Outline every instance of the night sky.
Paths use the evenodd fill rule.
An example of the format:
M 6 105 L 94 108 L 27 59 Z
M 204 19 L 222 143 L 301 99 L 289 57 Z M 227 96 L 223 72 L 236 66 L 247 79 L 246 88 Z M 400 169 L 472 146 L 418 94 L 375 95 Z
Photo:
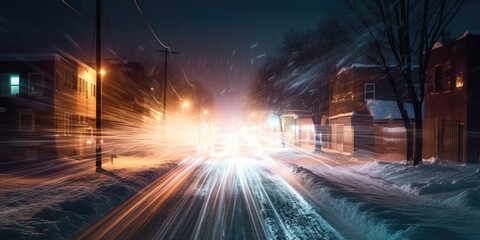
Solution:
M 275 55 L 285 33 L 294 30 L 305 30 L 314 27 L 315 23 L 325 20 L 330 15 L 341 17 L 344 13 L 340 1 L 252 1 L 248 0 L 240 1 L 171 1 L 137 0 L 144 15 L 162 42 L 181 54 L 174 56 L 173 62 L 177 68 L 184 69 L 190 81 L 202 81 L 213 91 L 220 91 L 225 88 L 234 87 L 241 89 L 251 80 L 256 70 L 267 57 Z M 16 0 L 14 1 L 2 1 L 0 9 L 0 53 L 24 52 L 41 53 L 62 50 L 87 62 L 94 62 L 93 34 L 94 30 L 95 0 L 64 0 L 86 16 L 80 15 L 59 0 Z M 110 24 L 103 24 L 103 50 L 105 58 L 127 58 L 131 60 L 146 60 L 161 63 L 164 56 L 154 51 L 162 48 L 152 35 L 139 12 L 133 0 L 103 0 L 104 9 Z M 480 26 L 476 12 L 480 6 L 480 1 L 471 1 L 462 11 L 451 27 L 453 37 L 459 36 L 467 29 L 478 31 Z

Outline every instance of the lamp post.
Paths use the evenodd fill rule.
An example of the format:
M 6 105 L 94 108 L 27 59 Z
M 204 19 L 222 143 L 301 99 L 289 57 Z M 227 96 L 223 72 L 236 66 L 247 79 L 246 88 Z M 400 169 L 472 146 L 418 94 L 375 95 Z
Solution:
M 102 132 L 101 134 L 102 128 L 102 98 L 101 69 L 101 13 L 101 0 L 97 0 L 96 3 L 96 148 L 95 146 L 96 152 L 96 169 L 99 170 L 102 168 L 102 158 L 101 154 L 102 150 L 101 142 Z

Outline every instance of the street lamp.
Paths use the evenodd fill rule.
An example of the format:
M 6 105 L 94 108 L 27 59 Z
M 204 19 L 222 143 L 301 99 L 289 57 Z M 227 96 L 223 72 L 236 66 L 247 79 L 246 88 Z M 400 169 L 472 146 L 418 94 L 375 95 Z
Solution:
M 182 106 L 182 118 L 184 116 L 185 108 L 189 106 L 189 102 L 187 101 L 183 101 Z
M 102 135 L 102 80 L 101 80 L 104 74 L 105 76 L 105 70 L 98 67 L 101 64 L 97 64 L 96 83 L 96 168 L 97 170 L 101 169 L 102 165 L 102 146 L 101 146 L 103 142 Z
M 101 0 L 96 0 L 96 20 L 95 18 L 96 25 L 95 31 L 96 57 L 96 90 L 95 88 L 96 93 L 95 97 L 96 101 L 96 135 L 95 158 L 95 163 L 97 172 L 102 169 L 102 150 L 101 146 L 102 144 L 101 140 L 102 134 L 102 122 L 101 124 L 102 116 L 102 84 L 101 77 L 102 79 L 101 62 L 101 35 L 102 11 Z

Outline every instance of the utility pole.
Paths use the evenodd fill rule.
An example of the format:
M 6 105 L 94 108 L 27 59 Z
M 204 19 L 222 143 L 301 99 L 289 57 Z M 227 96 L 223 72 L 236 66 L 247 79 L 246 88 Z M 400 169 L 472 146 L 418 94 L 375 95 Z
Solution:
M 97 170 L 101 169 L 102 165 L 102 131 L 102 92 L 101 71 L 101 14 L 102 16 L 101 9 L 101 0 L 96 0 L 96 168 Z
M 171 51 L 169 48 L 165 48 L 165 50 L 157 50 L 157 52 L 159 52 L 164 53 L 165 57 L 164 63 L 165 68 L 163 86 L 163 91 L 164 95 L 163 104 L 163 133 L 165 136 L 165 130 L 166 114 L 166 110 L 167 92 L 167 60 L 168 60 L 167 56 L 169 53 L 172 54 L 178 54 L 178 52 Z

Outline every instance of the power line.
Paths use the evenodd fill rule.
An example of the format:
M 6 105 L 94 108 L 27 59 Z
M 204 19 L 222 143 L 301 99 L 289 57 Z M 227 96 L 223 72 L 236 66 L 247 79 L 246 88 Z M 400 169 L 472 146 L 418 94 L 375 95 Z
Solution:
M 151 26 L 143 13 L 143 12 L 137 1 L 138 0 L 134 0 L 134 2 L 136 6 L 138 11 L 142 17 L 145 23 L 148 27 L 155 38 L 169 53 L 172 60 L 175 60 L 171 51 L 170 47 L 166 46 L 159 38 Z M 194 87 L 194 84 L 191 83 L 188 78 L 186 74 L 184 69 L 183 64 L 180 64 L 181 69 L 186 82 L 189 86 Z
M 153 29 L 145 16 L 142 11 L 138 3 L 137 4 L 137 0 L 133 0 L 137 8 L 145 23 L 151 32 L 152 34 L 159 43 L 165 48 L 169 50 L 170 50 L 170 47 L 169 47 L 162 42 Z
M 181 99 L 181 97 L 178 93 L 173 86 L 170 81 L 167 81 L 170 87 L 178 98 Z

